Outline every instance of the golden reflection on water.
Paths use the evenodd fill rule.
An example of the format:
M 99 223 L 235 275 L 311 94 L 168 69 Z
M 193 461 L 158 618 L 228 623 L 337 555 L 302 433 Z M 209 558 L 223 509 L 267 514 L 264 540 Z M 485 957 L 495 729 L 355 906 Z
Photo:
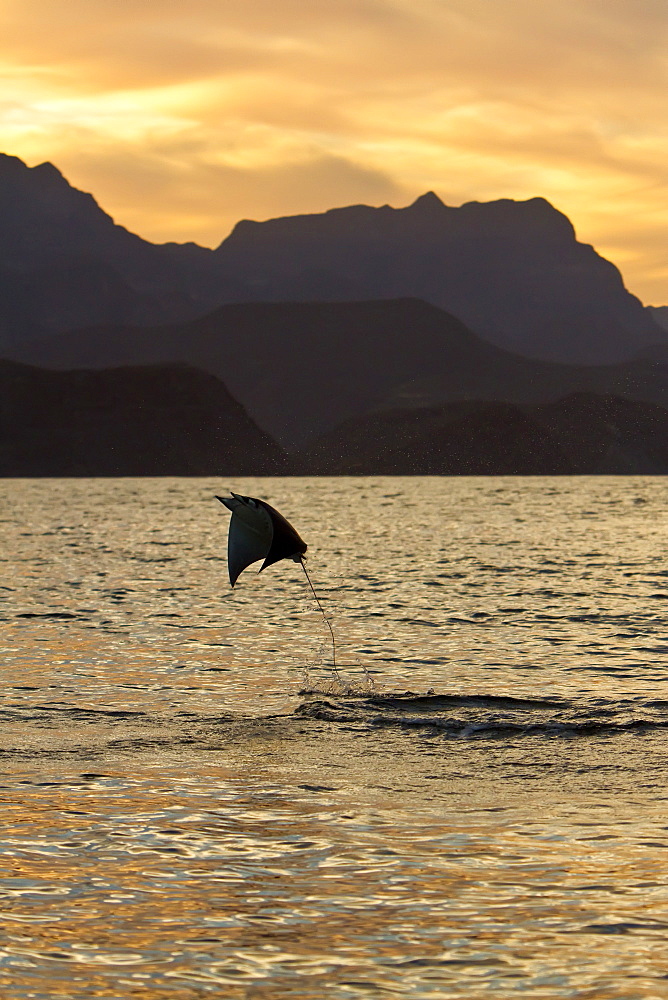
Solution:
M 225 579 L 225 521 L 212 497 L 222 485 L 202 480 L 30 481 L 6 484 L 0 601 L 1 698 L 0 995 L 14 1000 L 52 998 L 333 998 L 404 996 L 429 998 L 663 998 L 667 995 L 666 774 L 668 755 L 663 534 L 668 513 L 661 479 L 267 480 L 229 484 L 241 492 L 265 497 L 289 514 L 311 545 L 313 575 L 334 620 L 349 678 L 368 687 L 367 669 L 381 695 L 408 689 L 463 697 L 458 701 L 377 702 L 329 693 L 327 635 L 294 567 L 284 564 L 229 591 Z M 500 694 L 528 700 L 518 706 L 498 700 Z M 326 693 L 300 696 L 304 683 Z
M 240 480 L 230 484 L 236 491 L 265 496 L 292 517 L 309 542 L 311 572 L 335 626 L 343 660 L 350 663 L 353 677 L 368 668 L 380 683 L 426 689 L 446 680 L 451 689 L 470 690 L 475 683 L 513 692 L 572 692 L 651 689 L 664 678 L 656 659 L 666 653 L 662 626 L 667 596 L 663 551 L 668 509 L 661 477 L 453 478 Z M 213 495 L 223 488 L 216 480 L 33 480 L 8 482 L 6 512 L 0 523 L 5 579 L 0 601 L 18 613 L 6 638 L 7 653 L 20 665 L 50 668 L 50 650 L 61 645 L 59 667 L 83 685 L 105 671 L 143 670 L 167 689 L 182 669 L 206 699 L 213 688 L 225 700 L 233 694 L 246 714 L 256 709 L 254 675 L 260 673 L 273 710 L 279 710 L 281 693 L 298 691 L 304 668 L 321 677 L 329 655 L 328 636 L 297 567 L 287 562 L 258 576 L 248 570 L 233 592 L 227 585 L 225 555 L 227 519 Z
M 383 767 L 382 746 L 355 748 L 355 737 L 338 739 L 324 759 L 322 735 L 312 733 L 281 741 L 279 729 L 265 745 L 261 732 L 238 753 L 233 739 L 219 751 L 188 757 L 139 755 L 131 773 L 119 757 L 103 776 L 94 771 L 72 774 L 65 759 L 7 775 L 2 789 L 4 870 L 1 893 L 4 946 L 0 985 L 10 996 L 193 996 L 204 995 L 319 998 L 325 981 L 332 996 L 419 995 L 512 997 L 517 989 L 539 996 L 627 996 L 650 997 L 668 968 L 662 943 L 668 930 L 665 802 L 621 809 L 574 794 L 570 803 L 555 785 L 540 801 L 532 801 L 539 777 L 525 796 L 521 780 L 504 786 L 504 802 L 491 799 L 484 752 L 463 755 L 459 768 L 479 770 L 479 790 L 461 770 L 435 783 L 429 800 L 421 788 L 405 788 L 412 772 L 435 778 L 417 759 Z

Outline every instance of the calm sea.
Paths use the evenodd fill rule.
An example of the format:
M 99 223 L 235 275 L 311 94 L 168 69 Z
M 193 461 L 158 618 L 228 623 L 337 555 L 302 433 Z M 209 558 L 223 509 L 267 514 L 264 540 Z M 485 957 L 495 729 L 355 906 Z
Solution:
M 0 617 L 2 623 L 0 895 L 0 995 L 9 998 L 233 998 L 565 998 L 662 998 L 668 997 L 668 630 L 667 493 L 661 478 L 443 478 L 14 480 L 3 482 Z M 286 514 L 309 544 L 309 569 L 336 631 L 342 684 L 333 681 L 329 636 L 298 566 L 284 561 L 259 575 L 248 569 L 232 592 L 226 574 L 227 512 L 212 496 L 227 489 L 265 498 Z

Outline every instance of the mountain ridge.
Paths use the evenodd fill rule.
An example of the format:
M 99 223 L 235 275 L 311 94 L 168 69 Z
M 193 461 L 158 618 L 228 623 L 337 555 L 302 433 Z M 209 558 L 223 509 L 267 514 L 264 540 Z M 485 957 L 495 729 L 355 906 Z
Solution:
M 215 250 L 188 243 L 152 244 L 115 223 L 91 195 L 72 187 L 57 168 L 47 163 L 28 168 L 19 158 L 0 154 L 0 347 L 100 323 L 132 323 L 143 326 L 190 320 L 226 303 L 272 301 L 341 301 L 418 297 L 452 314 L 489 342 L 532 358 L 590 364 L 623 360 L 655 344 L 668 344 L 668 333 L 626 288 L 618 270 L 591 247 L 578 242 L 570 220 L 541 197 L 518 201 L 469 202 L 455 209 L 429 191 L 404 208 L 349 206 L 311 215 L 288 216 L 263 222 L 241 220 Z
M 569 475 L 668 474 L 668 410 L 655 404 L 630 400 L 614 395 L 576 392 L 544 405 L 519 405 L 498 401 L 473 400 L 437 407 L 373 412 L 343 423 L 300 454 L 303 470 L 323 475 Z
M 619 270 L 590 246 L 577 242 L 571 221 L 540 196 L 519 203 L 508 198 L 486 203 L 470 202 L 453 209 L 431 193 L 404 208 L 349 206 L 317 214 L 238 224 L 216 251 L 237 301 L 320 301 L 416 297 L 448 311 L 492 344 L 538 359 L 587 363 L 622 360 L 649 344 L 665 342 L 668 334 L 645 311 L 639 299 L 626 290 Z
M 647 358 L 612 365 L 574 366 L 533 360 L 507 351 L 483 340 L 453 316 L 419 299 L 384 300 L 364 302 L 262 303 L 228 304 L 192 321 L 147 329 L 133 326 L 97 327 L 51 338 L 40 344 L 28 344 L 12 355 L 22 361 L 61 368 L 93 367 L 172 362 L 188 363 L 222 379 L 234 397 L 239 400 L 258 424 L 288 450 L 303 448 L 307 442 L 345 420 L 373 410 L 410 406 L 421 407 L 477 398 L 520 403 L 544 403 L 578 390 L 618 394 L 661 404 L 668 402 L 668 365 Z
M 130 366 L 101 370 L 53 371 L 0 359 L 0 476 L 270 475 L 291 473 L 292 466 L 282 449 L 256 425 L 219 379 L 184 365 Z
M 50 371 L 0 359 L 0 476 L 166 476 L 333 475 L 535 475 L 668 474 L 668 408 L 612 395 L 578 391 L 547 404 L 515 404 L 493 400 L 462 400 L 442 406 L 368 412 L 341 424 L 290 459 L 266 434 L 262 434 L 218 379 L 185 365 L 134 366 L 101 370 Z

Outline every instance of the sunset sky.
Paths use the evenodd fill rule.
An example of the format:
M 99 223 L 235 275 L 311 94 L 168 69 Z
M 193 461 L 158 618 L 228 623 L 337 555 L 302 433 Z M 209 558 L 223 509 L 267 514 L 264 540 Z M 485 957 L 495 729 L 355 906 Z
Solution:
M 431 188 L 448 204 L 542 195 L 571 217 L 580 240 L 590 243 L 620 267 L 628 287 L 648 304 L 668 304 L 668 0 L 225 0 L 0 0 L 0 149 L 33 165 L 50 159 L 76 187 L 90 191 L 115 220 L 150 240 L 190 240 L 216 246 L 240 218 L 263 219 L 355 203 L 404 205 Z

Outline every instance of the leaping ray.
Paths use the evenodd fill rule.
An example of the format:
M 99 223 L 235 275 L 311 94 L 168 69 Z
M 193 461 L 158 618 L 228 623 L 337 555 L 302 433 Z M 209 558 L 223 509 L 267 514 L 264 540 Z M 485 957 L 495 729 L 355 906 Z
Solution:
M 264 558 L 261 570 L 284 558 L 290 558 L 299 563 L 308 547 L 296 531 L 280 513 L 264 501 L 231 493 L 230 497 L 215 497 L 232 512 L 228 538 L 228 563 L 230 582 L 233 587 L 242 571 L 254 562 Z
M 294 528 L 277 510 L 263 500 L 231 493 L 230 497 L 215 497 L 232 512 L 228 537 L 228 566 L 230 583 L 233 588 L 242 571 L 257 560 L 264 559 L 259 571 L 285 558 L 290 558 L 301 565 L 312 593 L 331 634 L 334 672 L 338 678 L 334 632 L 315 590 L 304 561 L 307 545 Z

